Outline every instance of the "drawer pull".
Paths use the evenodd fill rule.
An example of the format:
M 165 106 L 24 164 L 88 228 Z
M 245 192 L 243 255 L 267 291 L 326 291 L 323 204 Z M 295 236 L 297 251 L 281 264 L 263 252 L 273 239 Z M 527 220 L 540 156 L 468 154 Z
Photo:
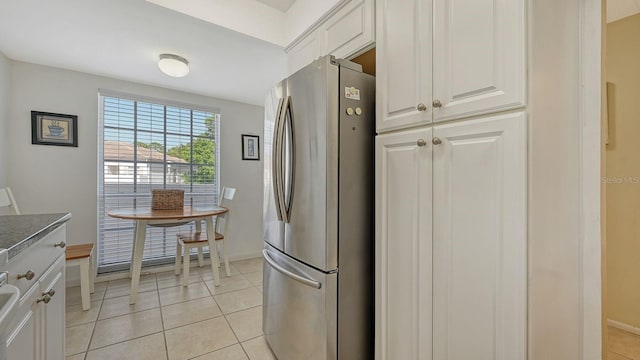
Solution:
M 37 303 L 44 302 L 46 304 L 48 304 L 51 300 L 51 296 L 47 295 L 44 295 L 43 298 L 37 300 Z
M 35 274 L 32 270 L 28 270 L 25 274 L 18 274 L 17 279 L 20 279 L 24 278 L 27 280 L 31 280 L 34 278 Z
M 42 293 L 43 296 L 49 295 L 47 296 L 53 297 L 55 294 L 56 293 L 54 289 L 50 289 L 49 291 L 45 292 Z
M 54 244 L 54 248 L 55 247 L 65 248 L 66 246 L 65 242 L 63 241 L 62 241 L 59 243 Z

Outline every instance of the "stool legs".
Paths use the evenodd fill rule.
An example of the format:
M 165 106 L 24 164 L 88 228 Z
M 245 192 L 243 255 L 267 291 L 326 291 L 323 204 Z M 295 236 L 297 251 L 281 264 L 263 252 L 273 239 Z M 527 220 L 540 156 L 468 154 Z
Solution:
M 203 247 L 198 247 L 198 263 L 199 267 L 203 267 L 204 263 Z
M 182 243 L 181 245 L 180 241 L 177 241 L 176 253 L 175 268 L 175 275 L 180 275 L 181 271 L 180 266 L 181 268 L 182 254 Z
M 91 257 L 87 257 L 80 260 L 81 284 L 81 288 L 82 306 L 83 310 L 90 310 L 90 287 L 91 289 L 90 280 L 90 273 L 89 264 L 90 266 L 89 258 Z
M 95 291 L 95 259 L 93 251 L 92 252 L 89 258 L 89 291 L 92 295 Z
M 231 276 L 230 272 L 229 261 L 227 253 L 227 250 L 224 239 L 221 242 L 223 261 L 224 259 L 225 269 L 227 277 L 229 277 Z
M 185 244 L 183 260 L 183 286 L 188 286 L 189 284 L 190 259 L 190 247 Z

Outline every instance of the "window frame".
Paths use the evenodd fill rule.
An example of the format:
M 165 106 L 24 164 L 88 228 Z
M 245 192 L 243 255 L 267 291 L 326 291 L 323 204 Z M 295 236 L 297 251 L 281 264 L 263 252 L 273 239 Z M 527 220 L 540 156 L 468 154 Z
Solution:
M 103 243 L 102 234 L 103 221 L 109 217 L 106 213 L 106 199 L 104 191 L 106 162 L 104 158 L 105 128 L 105 105 L 105 98 L 113 98 L 140 103 L 146 103 L 165 107 L 165 113 L 163 119 L 166 133 L 167 116 L 166 108 L 173 107 L 191 111 L 191 121 L 193 125 L 193 112 L 213 113 L 216 117 L 213 141 L 215 145 L 214 164 L 214 198 L 217 203 L 220 193 L 220 171 L 221 167 L 220 160 L 220 137 L 221 112 L 219 108 L 197 105 L 150 97 L 129 94 L 111 90 L 99 89 L 98 94 L 98 137 L 97 200 L 97 248 L 96 252 L 98 273 L 105 273 L 126 270 L 130 268 L 130 261 L 108 264 L 102 264 L 100 256 Z M 174 254 L 165 257 L 148 259 L 143 259 L 143 267 L 170 264 L 175 261 L 175 252 Z M 201 196 L 207 193 L 185 191 L 185 206 L 188 199 L 187 196 Z M 135 158 L 132 163 L 134 167 L 151 162 L 138 162 Z M 197 138 L 192 129 L 190 136 L 191 142 Z M 163 186 L 166 186 L 167 174 L 166 171 L 163 176 Z M 197 165 L 192 158 L 189 163 L 190 167 Z M 170 164 L 166 159 L 161 163 L 164 167 Z M 189 227 L 189 232 L 194 227 L 193 223 L 184 226 Z M 122 230 L 129 230 L 129 227 L 123 227 Z M 121 162 L 118 166 L 122 166 L 126 162 Z M 134 133 L 140 130 L 133 128 Z M 142 129 L 143 133 L 149 132 Z M 133 244 L 133 236 L 130 243 Z M 118 168 L 121 174 L 122 169 Z M 149 199 L 152 194 L 149 192 Z M 134 113 L 134 117 L 139 116 Z

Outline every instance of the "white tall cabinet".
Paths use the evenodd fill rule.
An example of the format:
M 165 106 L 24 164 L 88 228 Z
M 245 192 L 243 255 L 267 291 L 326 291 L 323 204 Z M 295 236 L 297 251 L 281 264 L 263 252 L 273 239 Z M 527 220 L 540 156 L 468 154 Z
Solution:
M 415 130 L 378 136 L 376 140 L 376 176 L 377 186 L 376 209 L 376 280 L 376 322 L 378 337 L 383 330 L 384 336 L 376 339 L 377 359 L 428 359 L 431 352 L 432 260 L 432 149 L 430 145 L 433 131 L 428 128 Z
M 527 306 L 527 149 L 525 1 L 455 0 L 376 0 L 377 75 L 376 211 L 376 360 L 526 360 Z

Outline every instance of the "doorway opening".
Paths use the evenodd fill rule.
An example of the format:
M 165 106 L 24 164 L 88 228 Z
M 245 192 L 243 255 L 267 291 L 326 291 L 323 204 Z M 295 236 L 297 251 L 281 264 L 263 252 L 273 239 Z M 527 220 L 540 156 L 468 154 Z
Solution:
M 603 30 L 603 74 L 606 82 L 602 130 L 604 145 L 602 173 L 603 207 L 602 221 L 603 235 L 603 284 L 603 347 L 605 355 L 609 360 L 640 360 L 640 79 L 640 8 L 635 1 L 606 0 L 607 18 Z

